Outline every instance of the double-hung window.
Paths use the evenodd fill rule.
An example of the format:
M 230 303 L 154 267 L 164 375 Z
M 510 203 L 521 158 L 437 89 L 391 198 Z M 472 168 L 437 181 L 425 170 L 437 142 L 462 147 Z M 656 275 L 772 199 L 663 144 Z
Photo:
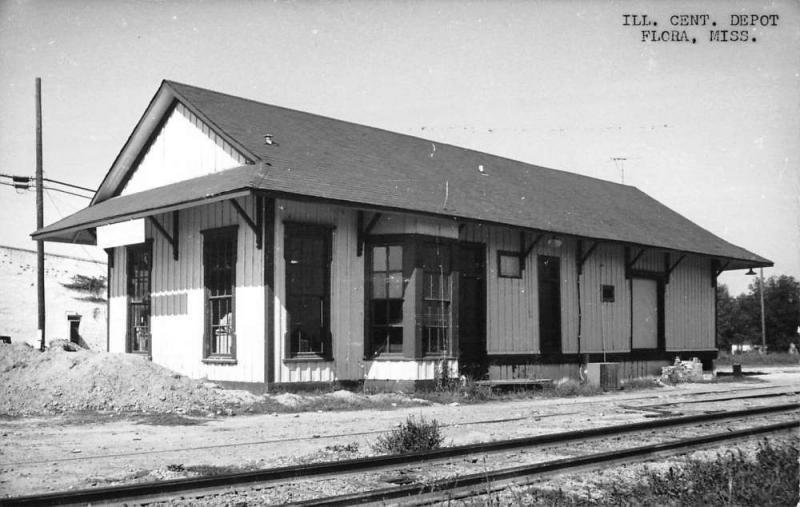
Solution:
M 403 267 L 403 246 L 399 244 L 383 244 L 371 246 L 371 267 L 369 296 L 371 327 L 370 325 L 371 347 L 373 355 L 385 353 L 403 353 L 403 310 L 405 287 Z
M 203 231 L 204 239 L 203 248 L 205 299 L 205 324 L 204 357 L 210 360 L 234 360 L 236 356 L 235 327 L 235 298 L 237 246 L 237 228 L 234 226 Z
M 422 295 L 422 340 L 423 354 L 427 355 L 436 354 L 449 354 L 451 346 L 453 288 L 452 284 L 451 253 L 451 246 L 447 244 L 425 242 L 422 249 L 423 282 Z
M 298 358 L 318 358 L 329 359 L 332 355 L 332 339 L 330 329 L 330 309 L 332 241 L 332 227 L 323 225 L 291 223 L 287 222 L 284 226 L 284 254 L 286 274 L 286 301 L 289 357 Z

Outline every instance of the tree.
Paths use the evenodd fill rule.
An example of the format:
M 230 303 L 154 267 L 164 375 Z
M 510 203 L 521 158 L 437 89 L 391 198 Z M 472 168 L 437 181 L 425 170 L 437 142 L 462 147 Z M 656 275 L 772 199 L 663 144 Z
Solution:
M 753 319 L 760 314 L 753 315 L 750 302 L 745 300 L 745 296 L 734 297 L 730 295 L 726 285 L 721 284 L 717 286 L 717 346 L 722 349 L 728 348 L 733 344 L 754 344 L 759 343 L 760 329 L 760 322 Z
M 758 277 L 748 286 L 748 292 L 731 298 L 726 286 L 720 285 L 717 289 L 717 338 L 719 348 L 741 343 L 761 344 L 761 315 L 760 298 L 761 282 Z M 764 283 L 764 297 L 766 340 L 769 349 L 773 351 L 785 351 L 792 342 L 798 342 L 797 331 L 800 321 L 800 283 L 794 277 L 786 275 L 770 276 Z
M 791 343 L 797 341 L 797 330 L 800 323 L 800 283 L 793 276 L 782 275 L 778 276 L 772 276 L 765 280 L 764 287 L 765 322 L 767 342 L 771 350 L 785 351 Z

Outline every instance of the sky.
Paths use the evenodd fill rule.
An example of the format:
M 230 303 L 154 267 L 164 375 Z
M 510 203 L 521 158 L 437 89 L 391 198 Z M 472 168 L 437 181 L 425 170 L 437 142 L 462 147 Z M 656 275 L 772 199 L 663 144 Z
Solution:
M 635 186 L 718 236 L 774 261 L 775 267 L 764 269 L 764 275 L 788 274 L 800 279 L 800 3 L 796 1 L 480 1 L 295 2 L 0 0 L 0 174 L 33 175 L 35 168 L 35 77 L 42 77 L 44 176 L 96 189 L 162 80 L 169 79 L 287 107 L 475 149 L 527 162 Z M 35 229 L 35 194 L 0 185 L 0 244 L 35 249 L 28 235 Z M 45 224 L 53 222 L 87 205 L 84 199 L 49 191 L 45 192 Z M 46 251 L 104 259 L 105 254 L 92 247 L 47 243 Z M 736 270 L 719 277 L 736 294 L 744 291 L 753 279 Z M 681 14 L 708 14 L 707 26 L 672 26 Z M 738 31 L 738 41 L 710 42 L 711 30 Z M 757 26 L 730 26 L 753 16 Z M 653 41 L 657 38 L 688 37 L 688 41 Z M 633 26 L 635 19 L 658 25 Z

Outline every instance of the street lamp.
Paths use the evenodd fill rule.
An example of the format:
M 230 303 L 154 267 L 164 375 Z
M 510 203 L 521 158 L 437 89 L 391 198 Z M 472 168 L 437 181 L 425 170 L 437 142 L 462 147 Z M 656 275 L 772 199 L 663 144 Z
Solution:
M 763 267 L 760 267 L 759 272 L 759 278 L 758 282 L 760 299 L 761 323 L 762 352 L 762 353 L 766 353 L 766 343 L 765 320 L 764 297 L 764 288 Z M 754 275 L 756 274 L 751 267 L 750 269 L 745 275 Z

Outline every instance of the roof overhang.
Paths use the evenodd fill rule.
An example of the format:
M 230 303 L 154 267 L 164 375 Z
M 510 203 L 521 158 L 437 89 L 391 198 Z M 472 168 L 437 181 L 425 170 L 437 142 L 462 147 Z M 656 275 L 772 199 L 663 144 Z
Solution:
M 527 226 L 523 223 L 505 223 L 474 216 L 465 216 L 454 213 L 437 213 L 394 206 L 379 202 L 359 202 L 342 196 L 336 197 L 294 192 L 289 186 L 277 185 L 269 177 L 264 164 L 244 166 L 128 195 L 114 197 L 91 206 L 44 228 L 32 234 L 33 239 L 58 242 L 96 244 L 94 231 L 96 227 L 179 210 L 218 201 L 231 199 L 254 193 L 268 194 L 274 197 L 306 201 L 322 202 L 367 211 L 379 211 L 436 217 L 512 228 L 537 234 L 555 234 L 560 236 L 671 253 L 703 256 L 718 261 L 717 269 L 723 271 L 773 266 L 773 262 L 762 258 L 743 259 L 706 252 L 676 249 L 663 246 L 642 244 L 619 239 L 572 234 L 567 231 L 539 229 Z
M 237 168 L 128 195 L 115 197 L 90 206 L 35 232 L 31 235 L 34 240 L 41 240 L 70 243 L 95 244 L 94 229 L 99 226 L 106 225 L 192 207 L 204 204 L 244 196 L 252 193 L 253 179 L 258 173 L 258 166 L 248 165 Z

